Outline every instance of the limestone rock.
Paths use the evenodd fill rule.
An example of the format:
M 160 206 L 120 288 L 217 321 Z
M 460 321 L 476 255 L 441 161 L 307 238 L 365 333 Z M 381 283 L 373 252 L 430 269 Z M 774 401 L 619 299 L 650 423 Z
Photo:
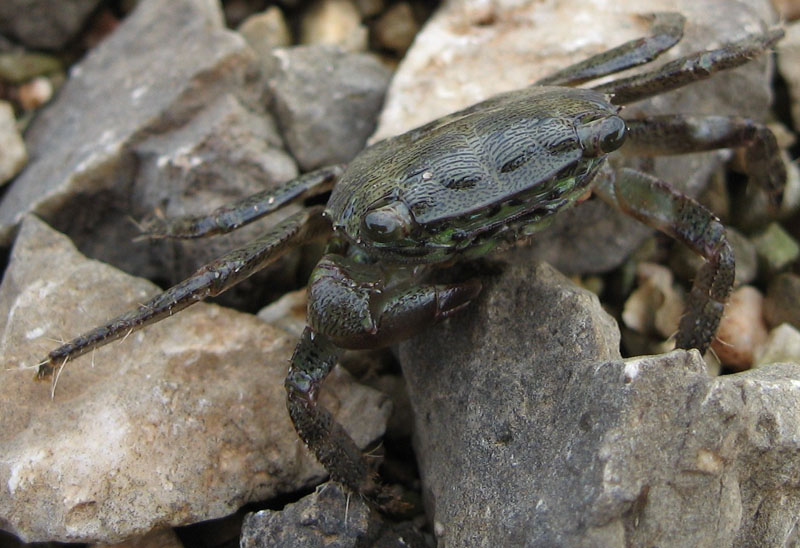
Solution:
M 117 542 L 159 526 L 184 524 L 224 516 L 248 502 L 310 486 L 326 474 L 297 437 L 286 411 L 283 381 L 295 339 L 252 316 L 203 303 L 65 365 L 51 399 L 51 386 L 34 382 L 32 367 L 62 338 L 70 337 L 140 303 L 157 289 L 151 284 L 80 256 L 66 239 L 31 217 L 23 225 L 0 291 L 0 346 L 4 368 L 0 385 L 0 526 L 26 541 Z M 382 434 L 390 410 L 383 395 L 355 384 L 338 368 L 325 385 L 326 405 L 351 432 L 358 443 L 367 444 Z

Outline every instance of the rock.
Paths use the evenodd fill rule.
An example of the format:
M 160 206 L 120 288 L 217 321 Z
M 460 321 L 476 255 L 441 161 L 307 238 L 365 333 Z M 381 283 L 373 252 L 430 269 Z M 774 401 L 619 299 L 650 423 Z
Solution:
M 642 334 L 655 334 L 663 338 L 668 338 L 676 332 L 684 307 L 684 301 L 682 297 L 673 287 L 673 277 L 671 271 L 662 265 L 644 262 L 637 265 L 637 276 L 639 280 L 639 287 L 633 291 L 625 303 L 622 318 L 626 326 Z
M 59 73 L 63 71 L 62 63 L 55 56 L 41 53 L 27 52 L 16 50 L 10 52 L 0 53 L 0 80 L 6 82 L 14 84 L 20 84 L 30 80 L 38 76 Z
M 755 356 L 766 341 L 768 334 L 763 315 L 763 305 L 764 297 L 757 289 L 751 286 L 743 286 L 738 288 L 732 293 L 711 346 L 722 364 L 736 371 L 742 371 L 751 367 Z
M 768 338 L 762 347 L 760 348 L 753 366 L 756 367 L 768 366 L 773 363 L 788 362 L 800 363 L 800 332 L 796 328 L 789 324 L 782 324 L 770 331 Z
M 777 222 L 773 222 L 757 235 L 751 238 L 756 250 L 763 273 L 772 274 L 786 269 L 788 265 L 800 258 L 800 244 L 784 229 Z
M 633 38 L 646 36 L 650 23 L 635 15 L 668 9 L 683 13 L 688 19 L 683 40 L 663 56 L 666 60 L 766 29 L 762 20 L 774 20 L 771 6 L 766 0 L 680 0 L 672 3 L 635 1 L 617 2 L 614 10 L 580 0 L 549 3 L 510 0 L 491 2 L 470 0 L 445 3 L 424 26 L 395 74 L 373 141 L 395 135 L 503 91 L 521 88 L 555 70 Z M 530 248 L 513 253 L 515 262 L 542 259 L 569 273 L 601 272 L 616 267 L 650 232 L 632 220 L 614 214 L 597 200 L 589 200 L 578 209 L 558 216 L 552 227 L 536 236 Z M 625 116 L 682 112 L 697 114 L 735 114 L 764 119 L 770 102 L 768 56 L 763 56 L 748 65 L 700 83 L 625 108 Z M 706 185 L 709 175 L 730 155 L 726 150 L 713 153 L 628 160 L 695 195 Z
M 318 548 L 334 547 L 339 548 L 370 546 L 381 547 L 428 547 L 420 532 L 408 524 L 395 524 L 385 521 L 360 498 L 344 491 L 339 484 L 329 483 L 319 487 L 316 492 L 278 512 L 267 510 L 249 514 L 245 517 L 240 544 L 241 548 L 301 547 Z
M 779 53 L 777 57 L 779 70 L 786 83 L 792 98 L 791 105 L 793 119 L 796 127 L 800 126 L 800 20 L 785 26 L 786 32 L 786 37 L 776 46 Z
M 248 17 L 238 28 L 238 32 L 243 36 L 258 58 L 266 58 L 274 48 L 289 46 L 292 42 L 291 32 L 281 10 L 278 6 L 271 6 L 264 11 Z
M 374 57 L 365 54 L 345 53 L 338 49 L 322 46 L 301 46 L 274 50 L 273 71 L 269 77 L 269 84 L 272 94 L 273 108 L 288 148 L 304 171 L 336 163 L 349 161 L 364 148 L 365 141 L 373 129 L 391 74 Z
M 411 44 L 419 30 L 419 25 L 416 20 L 411 5 L 406 2 L 399 2 L 388 9 L 375 23 L 374 29 L 375 39 L 381 46 L 402 55 Z
M 63 47 L 79 33 L 87 19 L 101 2 L 97 0 L 4 0 L 0 5 L 0 32 L 16 39 L 29 48 L 38 49 L 55 49 Z
M 335 46 L 350 52 L 359 52 L 367 50 L 368 40 L 368 30 L 361 22 L 361 15 L 351 0 L 318 0 L 305 12 L 301 22 L 300 39 L 301 44 L 317 44 Z
M 72 68 L 68 81 L 53 102 L 38 115 L 25 135 L 32 160 L 10 187 L 0 203 L 0 244 L 9 246 L 16 222 L 29 210 L 37 213 L 74 240 L 82 252 L 136 274 L 174 283 L 224 249 L 229 250 L 253 235 L 245 231 L 211 241 L 131 243 L 140 232 L 132 221 L 152 215 L 155 210 L 203 212 L 284 180 L 298 173 L 291 159 L 280 150 L 281 142 L 270 116 L 259 103 L 264 90 L 258 62 L 239 34 L 225 30 L 218 3 L 207 0 L 144 0 L 116 31 Z
M 0 292 L 0 345 L 5 367 L 0 384 L 0 526 L 28 542 L 116 542 L 168 525 L 177 525 L 225 516 L 249 501 L 262 500 L 313 485 L 326 474 L 298 439 L 286 411 L 283 380 L 295 340 L 254 317 L 212 305 L 199 304 L 164 321 L 65 365 L 53 396 L 49 386 L 34 382 L 32 368 L 60 339 L 70 337 L 138 304 L 158 289 L 151 284 L 80 256 L 66 238 L 32 217 L 23 222 Z M 325 385 L 325 403 L 362 446 L 381 436 L 390 410 L 383 395 L 356 385 L 338 368 Z
M 617 329 L 593 296 L 577 288 L 546 265 L 530 269 L 515 265 L 485 287 L 480 297 L 461 314 L 400 346 L 400 356 L 415 413 L 416 443 L 425 499 L 440 546 L 774 546 L 795 533 L 800 507 L 800 432 L 796 427 L 800 418 L 800 364 L 783 364 L 716 378 L 707 377 L 703 360 L 696 352 L 676 351 L 666 355 L 620 360 Z
M 788 323 L 800 330 L 800 278 L 797 274 L 786 272 L 778 275 L 769 284 L 764 304 L 764 316 L 769 327 L 776 327 L 783 323 Z
M 13 109 L 9 103 L 5 101 L 0 101 L 0 185 L 4 184 L 15 176 L 24 166 L 27 161 L 27 154 L 24 142 L 17 128 L 16 121 Z

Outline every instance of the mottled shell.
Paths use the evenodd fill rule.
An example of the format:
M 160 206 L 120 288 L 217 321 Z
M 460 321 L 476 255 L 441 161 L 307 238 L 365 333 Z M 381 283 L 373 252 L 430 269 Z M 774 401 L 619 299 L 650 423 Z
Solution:
M 436 262 L 478 247 L 488 252 L 493 243 L 507 237 L 502 233 L 539 223 L 554 212 L 574 203 L 584 191 L 606 154 L 587 150 L 586 137 L 579 132 L 589 122 L 617 117 L 618 108 L 610 104 L 603 94 L 587 90 L 550 87 L 533 87 L 500 95 L 401 135 L 370 146 L 354 159 L 334 189 L 326 210 L 336 230 L 371 254 L 390 260 L 409 262 Z M 395 202 L 410 213 L 411 227 L 405 238 L 390 242 L 375 241 L 364 228 L 364 218 L 371 211 Z

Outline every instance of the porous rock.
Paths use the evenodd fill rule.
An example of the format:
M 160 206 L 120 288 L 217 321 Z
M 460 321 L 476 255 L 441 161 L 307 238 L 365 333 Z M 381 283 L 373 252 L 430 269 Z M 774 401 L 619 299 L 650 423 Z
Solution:
M 446 2 L 427 22 L 396 71 L 373 140 L 395 135 L 501 92 L 522 88 L 554 71 L 629 40 L 648 35 L 650 22 L 639 14 L 674 10 L 688 17 L 683 40 L 655 63 L 635 70 L 647 70 L 665 61 L 764 30 L 776 20 L 768 0 L 647 0 L 627 0 L 609 5 L 575 0 L 547 3 L 512 0 L 489 1 L 467 0 Z M 514 254 L 523 260 L 543 259 L 568 272 L 602 272 L 617 266 L 642 240 L 649 231 L 636 222 L 610 211 L 605 204 L 592 200 L 557 217 L 553 226 L 534 239 L 531 246 Z M 676 91 L 625 107 L 624 117 L 685 112 L 693 114 L 734 114 L 763 119 L 770 103 L 768 55 L 745 66 Z M 709 176 L 730 154 L 726 150 L 700 154 L 630 160 L 631 165 L 642 168 L 695 195 L 705 186 Z
M 160 526 L 184 524 L 223 516 L 245 504 L 312 485 L 326 474 L 297 437 L 286 410 L 283 382 L 294 339 L 256 318 L 213 305 L 199 304 L 162 322 L 64 365 L 52 398 L 50 384 L 33 382 L 33 366 L 62 338 L 66 338 L 137 305 L 158 290 L 151 284 L 79 255 L 69 241 L 33 217 L 24 221 L 0 290 L 0 347 L 4 368 L 0 390 L 0 526 L 26 541 L 117 542 Z M 354 384 L 346 374 L 336 369 L 326 385 L 325 403 L 361 445 L 381 436 L 389 411 L 385 396 Z
M 678 350 L 665 355 L 621 360 L 618 354 L 618 330 L 594 297 L 541 263 L 532 269 L 514 266 L 492 281 L 468 311 L 400 346 L 400 356 L 415 413 L 416 441 L 425 499 L 440 546 L 774 546 L 796 536 L 800 494 L 800 389 L 797 385 L 800 364 L 782 364 L 723 377 L 709 378 L 699 353 Z

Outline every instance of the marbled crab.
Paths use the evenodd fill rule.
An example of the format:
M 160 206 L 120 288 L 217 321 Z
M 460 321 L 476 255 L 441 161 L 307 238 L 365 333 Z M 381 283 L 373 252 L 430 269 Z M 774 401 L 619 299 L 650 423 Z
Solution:
M 780 201 L 786 176 L 774 135 L 763 125 L 743 117 L 667 115 L 625 121 L 618 115 L 623 105 L 675 89 L 745 63 L 769 49 L 784 33 L 777 29 L 675 60 L 657 69 L 588 88 L 572 87 L 652 60 L 681 40 L 684 18 L 676 13 L 654 14 L 651 36 L 630 42 L 569 67 L 526 88 L 502 94 L 366 148 L 349 165 L 322 168 L 204 216 L 190 216 L 148 223 L 147 237 L 196 238 L 230 231 L 289 204 L 330 192 L 326 206 L 308 206 L 248 244 L 199 269 L 194 275 L 134 309 L 58 347 L 40 365 L 36 376 L 41 380 L 59 372 L 67 361 L 161 319 L 197 301 L 220 293 L 272 262 L 290 248 L 325 237 L 330 241 L 310 280 L 307 325 L 293 355 L 285 383 L 289 413 L 299 435 L 335 479 L 385 509 L 393 504 L 393 493 L 379 482 L 352 439 L 317 401 L 320 386 L 344 349 L 376 348 L 396 343 L 465 308 L 482 288 L 477 279 L 445 284 L 432 283 L 432 273 L 457 261 L 475 259 L 536 233 L 548 224 L 554 214 L 577 203 L 591 190 L 605 201 L 686 244 L 706 260 L 696 276 L 676 338 L 678 348 L 708 349 L 734 280 L 734 258 L 722 224 L 705 208 L 649 174 L 626 168 L 612 170 L 605 158 L 624 145 L 628 153 L 677 154 L 723 148 L 743 148 L 748 178 L 766 192 L 773 205 Z

